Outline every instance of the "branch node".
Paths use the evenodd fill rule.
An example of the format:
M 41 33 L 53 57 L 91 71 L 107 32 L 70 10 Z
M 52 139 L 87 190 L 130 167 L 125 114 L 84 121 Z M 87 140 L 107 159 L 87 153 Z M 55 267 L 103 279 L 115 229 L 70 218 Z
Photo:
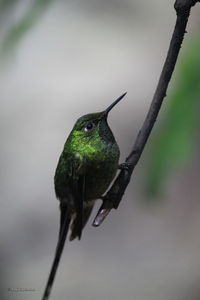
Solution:
M 200 0 L 176 0 L 174 6 L 174 7 L 176 11 L 177 15 L 188 15 L 190 11 L 191 7 L 192 7 L 198 2 L 200 2 Z

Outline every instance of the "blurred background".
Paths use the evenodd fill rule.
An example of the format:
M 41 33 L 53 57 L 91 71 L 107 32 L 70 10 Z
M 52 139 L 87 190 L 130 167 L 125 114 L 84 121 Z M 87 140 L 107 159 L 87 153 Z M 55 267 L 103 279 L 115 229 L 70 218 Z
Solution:
M 155 90 L 168 47 L 175 21 L 174 1 L 156 0 L 147 1 L 133 0 L 68 0 L 0 0 L 0 97 L 1 101 L 0 118 L 1 144 L 0 150 L 1 176 L 0 195 L 1 201 L 0 224 L 1 243 L 0 250 L 0 298 L 4 300 L 37 300 L 41 298 L 52 262 L 57 240 L 59 220 L 58 202 L 55 197 L 53 183 L 54 172 L 65 141 L 76 119 L 85 113 L 101 111 L 124 92 L 128 92 L 127 97 L 110 113 L 109 122 L 121 149 L 121 163 L 128 154 L 145 117 Z M 199 139 L 200 55 L 199 18 L 200 6 L 196 5 L 190 17 L 188 30 L 165 101 L 155 127 L 118 210 L 113 210 L 100 228 L 90 226 L 101 202 L 97 205 L 80 241 L 67 242 L 50 299 L 89 300 L 111 299 L 120 300 L 200 300 L 200 233 L 199 172 L 200 164 L 198 156 Z

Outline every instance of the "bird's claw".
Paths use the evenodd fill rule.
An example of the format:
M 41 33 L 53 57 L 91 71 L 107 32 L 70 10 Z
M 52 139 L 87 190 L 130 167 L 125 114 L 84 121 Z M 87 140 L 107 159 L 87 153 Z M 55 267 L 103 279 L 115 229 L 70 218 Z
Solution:
M 121 164 L 118 166 L 118 169 L 123 170 L 127 170 L 128 171 L 132 168 L 133 164 L 131 163 L 125 162 Z

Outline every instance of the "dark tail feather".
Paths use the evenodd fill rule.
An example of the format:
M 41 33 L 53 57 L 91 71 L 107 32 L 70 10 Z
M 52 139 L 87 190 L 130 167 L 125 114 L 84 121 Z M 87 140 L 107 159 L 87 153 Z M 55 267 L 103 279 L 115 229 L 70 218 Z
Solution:
M 70 223 L 70 219 L 71 220 L 68 215 L 69 215 L 68 209 L 66 204 L 60 203 L 60 223 L 59 236 L 59 240 L 61 237 L 62 231 L 64 227 L 65 220 L 68 219 L 69 219 L 69 224 Z M 68 223 L 68 227 L 65 229 L 67 230 L 66 234 L 67 236 L 68 230 L 69 225 Z
M 84 228 L 90 216 L 94 205 L 92 203 L 90 207 L 89 205 L 87 208 L 84 208 L 83 213 L 83 220 L 82 220 L 80 225 L 78 222 L 78 218 L 76 217 L 72 224 L 71 228 L 72 230 L 70 237 L 70 241 L 74 240 L 77 237 L 79 237 L 80 240 L 80 233 L 79 229 L 81 224 L 82 229 Z
M 61 222 L 60 227 L 59 238 L 58 242 L 54 259 L 49 276 L 45 290 L 43 296 L 42 300 L 48 300 L 50 295 L 54 280 L 56 273 L 60 260 L 64 246 L 68 230 L 70 221 L 70 219 L 67 214 L 67 208 L 63 209 L 61 206 Z

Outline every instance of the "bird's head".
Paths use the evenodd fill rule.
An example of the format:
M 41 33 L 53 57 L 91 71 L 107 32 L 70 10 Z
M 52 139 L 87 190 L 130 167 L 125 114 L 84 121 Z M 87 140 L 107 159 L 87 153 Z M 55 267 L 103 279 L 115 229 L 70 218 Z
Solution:
M 105 132 L 106 135 L 107 128 L 109 128 L 107 121 L 107 118 L 109 113 L 112 109 L 126 94 L 125 92 L 123 95 L 122 95 L 118 98 L 105 110 L 101 112 L 87 114 L 79 118 L 75 124 L 73 130 L 76 135 L 84 138 L 89 139 L 98 135 L 102 136 Z

